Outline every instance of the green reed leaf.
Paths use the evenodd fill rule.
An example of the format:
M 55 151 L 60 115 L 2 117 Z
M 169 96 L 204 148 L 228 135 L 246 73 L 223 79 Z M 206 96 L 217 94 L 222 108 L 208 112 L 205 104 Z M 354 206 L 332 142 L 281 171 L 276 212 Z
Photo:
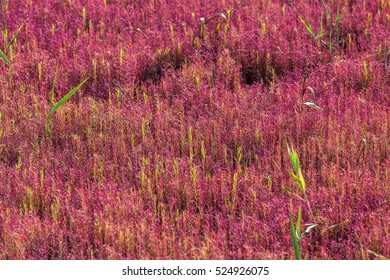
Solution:
M 4 63 L 9 64 L 9 62 L 7 58 L 3 52 L 4 51 L 0 50 L 0 56 L 4 62 Z
M 290 227 L 292 239 L 294 249 L 295 257 L 296 260 L 301 260 L 301 256 L 300 247 L 296 232 L 291 215 L 289 217 Z
M 76 91 L 89 79 L 89 77 L 83 81 L 74 88 L 61 99 L 50 111 L 51 115 L 52 114 L 58 110 Z

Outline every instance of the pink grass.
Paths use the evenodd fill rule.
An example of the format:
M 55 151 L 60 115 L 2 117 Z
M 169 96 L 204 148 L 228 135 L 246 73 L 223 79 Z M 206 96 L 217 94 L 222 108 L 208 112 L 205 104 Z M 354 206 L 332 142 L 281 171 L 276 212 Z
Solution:
M 390 258 L 390 199 L 389 150 L 390 144 L 389 55 L 388 16 L 390 9 L 386 1 L 325 1 L 332 14 L 338 8 L 344 15 L 340 25 L 340 42 L 333 41 L 332 53 L 324 43 L 315 44 L 298 18 L 298 13 L 317 31 L 323 10 L 320 2 L 294 1 L 294 6 L 286 1 L 215 1 L 107 1 L 107 7 L 100 1 L 43 1 L 8 1 L 5 16 L 6 27 L 11 37 L 21 25 L 26 24 L 7 53 L 10 64 L 0 63 L 0 259 L 290 259 L 294 257 L 288 218 L 301 205 L 303 224 L 312 222 L 306 204 L 297 198 L 296 184 L 289 176 L 290 165 L 286 141 L 293 143 L 300 159 L 312 210 L 322 229 L 340 224 L 322 233 L 314 230 L 301 241 L 303 259 L 376 259 L 368 250 Z M 50 93 L 57 63 L 56 102 L 86 77 L 91 79 L 53 115 L 50 133 L 45 125 L 50 109 Z M 216 18 L 205 25 L 204 38 L 200 36 L 201 17 L 209 18 L 218 13 L 226 13 L 233 7 L 232 13 L 226 21 Z M 319 111 L 304 105 L 312 101 L 324 110 Z M 83 23 L 82 10 L 85 6 L 87 20 Z M 42 68 L 41 81 L 38 76 L 38 62 Z M 237 153 L 238 147 L 243 155 L 239 162 Z M 329 32 L 324 15 L 324 31 Z M 189 138 L 190 126 L 192 130 L 192 142 Z M 234 192 L 234 173 L 237 179 Z M 307 87 L 314 89 L 314 97 Z M 202 142 L 206 153 L 202 156 Z

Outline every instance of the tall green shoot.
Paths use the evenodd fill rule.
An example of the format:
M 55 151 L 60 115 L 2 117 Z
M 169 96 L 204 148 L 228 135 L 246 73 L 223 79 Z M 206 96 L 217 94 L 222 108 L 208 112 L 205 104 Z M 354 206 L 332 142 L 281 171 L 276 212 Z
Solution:
M 311 209 L 306 193 L 306 183 L 303 176 L 301 167 L 298 155 L 292 146 L 287 145 L 288 152 L 293 169 L 290 172 L 291 177 L 298 183 L 298 187 L 300 191 L 301 191 L 303 195 L 303 199 L 306 203 L 308 207 L 311 217 L 315 222 L 315 218 Z M 301 219 L 302 221 L 301 207 L 299 207 L 298 212 L 297 222 L 295 227 L 291 217 L 289 218 L 290 222 L 290 227 L 292 238 L 293 245 L 294 247 L 295 257 L 297 260 L 301 259 L 300 246 L 300 242 L 304 235 L 308 233 L 310 229 L 317 226 L 317 223 L 310 225 L 302 234 L 301 229 Z
M 7 57 L 1 49 L 0 50 L 0 56 L 4 62 L 5 64 L 9 64 L 8 58 Z
M 311 209 L 306 193 L 306 185 L 302 172 L 299 160 L 299 158 L 296 152 L 292 146 L 287 145 L 289 157 L 294 170 L 290 171 L 290 174 L 293 179 L 298 183 L 298 187 L 301 191 L 303 195 L 303 198 L 307 205 L 311 216 L 315 222 L 315 218 Z

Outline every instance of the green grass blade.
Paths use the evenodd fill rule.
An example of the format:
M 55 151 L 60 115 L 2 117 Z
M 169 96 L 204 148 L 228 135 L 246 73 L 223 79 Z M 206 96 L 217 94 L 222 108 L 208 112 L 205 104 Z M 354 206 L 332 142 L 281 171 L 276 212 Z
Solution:
M 300 240 L 301 238 L 301 232 L 302 216 L 302 209 L 300 206 L 298 210 L 297 226 L 297 233 L 299 237 Z
M 295 174 L 293 171 L 290 171 L 290 174 L 294 181 L 295 181 L 300 184 L 301 184 L 301 182 L 300 178 L 296 175 Z
M 5 63 L 8 64 L 9 63 L 7 58 L 3 52 L 4 51 L 0 50 L 0 56 Z
M 300 166 L 298 156 L 296 152 L 292 146 L 291 149 L 288 145 L 288 152 L 292 166 L 293 166 L 295 173 L 297 173 L 297 175 L 300 168 Z
M 83 81 L 74 88 L 59 101 L 50 111 L 51 115 L 52 114 L 58 110 L 75 92 L 89 79 L 89 77 Z
M 304 194 L 306 191 L 306 186 L 305 181 L 302 174 L 301 170 L 299 170 L 298 173 L 300 184 L 301 188 Z
M 7 45 L 7 49 L 11 46 L 16 39 L 19 33 L 24 26 L 24 24 L 22 24 L 18 29 L 14 35 L 11 40 Z
M 301 237 L 301 220 L 302 216 L 301 211 L 301 207 L 299 207 L 297 221 L 297 226 L 296 231 L 297 229 L 297 234 L 299 237 L 300 239 Z
M 5 25 L 3 22 L 4 26 L 3 33 L 3 39 L 6 46 L 8 43 L 8 30 L 7 30 Z
M 298 16 L 299 18 L 299 19 L 305 27 L 308 32 L 313 39 L 317 38 L 316 37 L 310 25 L 308 25 L 302 17 Z
M 291 214 L 289 218 L 291 232 L 292 240 L 294 248 L 295 258 L 297 260 L 301 260 L 301 255 L 299 242 L 297 237 L 296 232 L 292 219 Z

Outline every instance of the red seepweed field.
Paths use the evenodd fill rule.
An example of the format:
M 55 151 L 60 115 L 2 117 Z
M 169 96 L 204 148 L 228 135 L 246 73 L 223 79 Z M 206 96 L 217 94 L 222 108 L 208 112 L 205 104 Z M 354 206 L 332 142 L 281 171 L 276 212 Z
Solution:
M 390 259 L 390 0 L 249 1 L 240 0 L 171 0 L 118 1 L 102 0 L 25 0 L 9 1 L 1 0 L 0 70 L 0 259 L 320 259 Z

